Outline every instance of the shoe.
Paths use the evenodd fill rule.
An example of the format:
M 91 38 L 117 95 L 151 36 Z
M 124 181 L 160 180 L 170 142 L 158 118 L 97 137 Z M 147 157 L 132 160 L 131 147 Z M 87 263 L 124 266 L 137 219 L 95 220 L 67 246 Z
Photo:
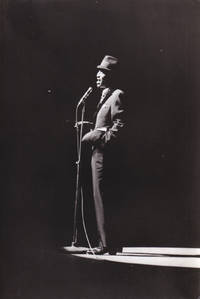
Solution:
M 85 253 L 89 254 L 102 255 L 107 254 L 112 255 L 116 255 L 117 252 L 122 252 L 122 248 L 120 246 L 119 248 L 115 247 L 111 248 L 105 247 L 95 247 L 94 249 L 93 247 L 91 251 L 91 249 L 87 250 L 87 252 Z
M 103 255 L 107 253 L 109 253 L 108 248 L 106 247 L 94 247 L 94 248 L 87 250 L 86 254 L 87 253 L 88 254 Z
M 72 245 L 73 246 L 66 246 L 61 248 L 62 252 L 68 253 L 69 254 L 82 254 L 87 252 L 88 248 L 89 247 L 85 247 Z
M 116 255 L 118 253 L 122 253 L 123 248 L 121 247 L 123 246 L 117 246 L 119 247 L 114 246 L 116 247 L 109 247 L 109 251 L 108 249 L 110 255 Z

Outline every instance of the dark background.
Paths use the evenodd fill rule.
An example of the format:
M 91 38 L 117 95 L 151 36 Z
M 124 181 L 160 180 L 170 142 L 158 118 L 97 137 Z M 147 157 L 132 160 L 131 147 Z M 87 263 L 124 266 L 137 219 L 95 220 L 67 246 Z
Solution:
M 123 171 L 123 198 L 116 205 L 112 212 L 117 221 L 116 232 L 123 237 L 125 246 L 178 246 L 187 247 L 200 246 L 199 229 L 199 211 L 200 140 L 199 129 L 200 61 L 199 57 L 200 49 L 200 1 L 180 0 L 93 1 L 67 0 L 25 0 L 7 1 L 1 0 L 1 105 L 1 184 L 2 228 L 3 248 L 7 249 L 12 247 L 23 248 L 27 246 L 39 248 L 61 246 L 70 244 L 72 235 L 72 218 L 75 187 L 76 162 L 75 131 L 73 125 L 76 104 L 87 88 L 95 82 L 96 67 L 106 53 L 120 57 L 122 67 L 120 75 L 121 86 L 127 93 L 128 124 L 124 142 L 125 153 Z M 88 100 L 87 109 L 92 111 L 92 101 Z

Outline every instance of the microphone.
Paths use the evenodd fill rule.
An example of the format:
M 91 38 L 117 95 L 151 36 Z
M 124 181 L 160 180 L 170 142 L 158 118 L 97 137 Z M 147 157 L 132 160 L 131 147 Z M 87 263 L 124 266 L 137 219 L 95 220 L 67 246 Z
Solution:
M 88 98 L 90 94 L 93 90 L 92 86 L 91 88 L 90 86 L 88 89 L 82 97 L 78 103 L 78 105 L 76 106 L 78 106 L 83 103 L 84 103 L 84 101 Z

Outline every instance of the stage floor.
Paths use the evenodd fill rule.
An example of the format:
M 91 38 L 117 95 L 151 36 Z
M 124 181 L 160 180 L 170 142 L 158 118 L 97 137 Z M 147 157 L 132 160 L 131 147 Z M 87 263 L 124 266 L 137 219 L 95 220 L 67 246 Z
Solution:
M 65 299 L 175 299 L 197 299 L 200 294 L 200 283 L 199 257 L 191 254 L 196 252 L 189 252 L 191 256 L 186 256 L 186 252 L 182 249 L 178 252 L 185 256 L 176 255 L 170 256 L 166 254 L 172 254 L 174 249 L 154 248 L 124 248 L 123 253 L 115 256 L 96 256 L 66 254 L 58 248 L 26 246 L 15 246 L 8 247 L 2 258 L 2 284 L 3 288 L 1 294 L 2 299 Z
M 75 256 L 82 258 L 88 259 L 92 259 L 98 261 L 104 261 L 120 263 L 145 265 L 158 266 L 192 268 L 200 268 L 200 248 L 177 248 L 163 247 L 159 248 L 151 247 L 125 247 L 122 252 L 115 255 L 102 255 L 80 254 L 75 254 Z

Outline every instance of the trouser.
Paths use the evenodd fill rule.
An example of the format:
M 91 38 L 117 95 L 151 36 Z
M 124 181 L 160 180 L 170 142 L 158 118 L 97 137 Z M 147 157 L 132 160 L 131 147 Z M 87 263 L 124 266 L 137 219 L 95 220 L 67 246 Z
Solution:
M 96 216 L 97 226 L 100 241 L 102 246 L 107 246 L 106 233 L 105 213 L 104 209 L 103 194 L 103 186 L 104 172 L 103 174 L 104 168 L 104 154 L 103 150 L 96 148 L 94 148 L 92 155 L 91 163 L 92 173 L 93 193 Z

